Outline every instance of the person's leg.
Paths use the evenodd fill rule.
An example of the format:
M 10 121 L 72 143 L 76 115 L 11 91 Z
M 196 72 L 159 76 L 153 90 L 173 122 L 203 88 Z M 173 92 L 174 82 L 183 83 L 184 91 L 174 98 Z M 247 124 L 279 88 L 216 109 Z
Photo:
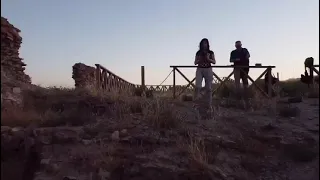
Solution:
M 234 70 L 234 75 L 235 83 L 235 87 L 238 91 L 240 87 L 240 69 L 239 69 L 235 67 Z
M 242 91 L 241 92 L 243 100 L 244 98 L 245 104 L 245 108 L 249 108 L 248 103 L 249 103 L 248 101 L 249 97 L 248 86 L 248 77 L 247 77 L 249 70 L 249 68 L 243 68 L 240 74 L 240 77 L 242 81 L 243 87 Z
M 242 80 L 243 86 L 245 90 L 248 86 L 248 77 L 247 76 L 249 72 L 249 68 L 245 68 L 241 69 L 244 70 L 240 72 L 240 77 Z
M 199 97 L 200 92 L 202 85 L 202 78 L 203 80 L 202 70 L 201 68 L 197 68 L 196 71 L 196 78 L 195 82 L 196 81 L 195 85 L 196 87 L 194 93 L 194 98 L 196 101 Z
M 205 71 L 204 73 L 205 85 L 206 93 L 206 97 L 208 101 L 208 106 L 211 110 L 212 106 L 212 89 L 213 77 L 213 73 L 212 68 L 205 68 L 204 71 Z

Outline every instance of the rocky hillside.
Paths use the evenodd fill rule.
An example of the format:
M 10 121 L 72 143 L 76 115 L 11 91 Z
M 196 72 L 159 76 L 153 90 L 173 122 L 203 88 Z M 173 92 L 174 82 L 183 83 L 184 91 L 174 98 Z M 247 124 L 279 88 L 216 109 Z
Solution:
M 20 172 L 35 172 L 35 179 L 58 180 L 74 179 L 79 180 L 97 179 L 125 180 L 138 179 L 142 180 L 185 179 L 248 180 L 267 179 L 317 180 L 319 169 L 319 99 L 282 100 L 274 104 L 265 104 L 264 106 L 250 105 L 252 109 L 244 110 L 240 100 L 214 100 L 214 119 L 200 119 L 191 102 L 185 102 L 162 99 L 146 99 L 139 97 L 117 97 L 111 94 L 99 95 L 70 90 L 48 89 L 28 94 L 34 100 L 29 102 L 28 107 L 34 107 L 27 110 L 2 113 L 2 125 L 7 125 L 1 127 L 2 148 L 2 167 L 20 168 Z M 19 157 L 25 161 L 17 161 L 16 157 Z M 28 161 L 29 157 L 35 157 L 32 161 Z M 10 176 L 3 171 L 3 175 Z

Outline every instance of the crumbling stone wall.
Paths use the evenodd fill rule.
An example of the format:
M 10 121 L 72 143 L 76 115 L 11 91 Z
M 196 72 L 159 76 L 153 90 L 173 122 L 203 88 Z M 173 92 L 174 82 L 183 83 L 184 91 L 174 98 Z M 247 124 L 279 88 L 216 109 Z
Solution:
M 31 78 L 27 75 L 24 72 L 26 64 L 22 61 L 23 59 L 19 57 L 19 50 L 22 42 L 22 38 L 19 34 L 20 30 L 18 29 L 8 22 L 8 20 L 2 17 L 1 18 L 1 82 L 2 82 L 4 78 L 10 79 L 10 81 L 17 81 L 31 84 Z
M 10 24 L 6 18 L 1 17 L 1 107 L 7 107 L 7 105 L 22 105 L 23 99 L 21 91 L 21 88 L 31 85 L 31 77 L 24 73 L 26 64 L 22 61 L 23 59 L 19 57 L 19 50 L 22 42 L 22 38 L 19 34 L 20 30 L 15 27 L 11 24 Z
M 76 88 L 81 88 L 92 89 L 96 88 L 96 78 L 95 74 L 96 72 L 96 68 L 89 66 L 86 65 L 82 63 L 75 63 L 73 67 L 73 73 L 72 78 L 74 79 Z

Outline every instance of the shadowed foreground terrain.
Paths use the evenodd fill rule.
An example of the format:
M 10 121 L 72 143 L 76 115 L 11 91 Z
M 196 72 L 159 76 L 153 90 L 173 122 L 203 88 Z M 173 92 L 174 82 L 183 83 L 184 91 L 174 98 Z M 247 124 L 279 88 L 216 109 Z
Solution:
M 243 109 L 242 100 L 236 100 L 231 98 L 214 100 L 215 108 L 214 119 L 206 120 L 200 119 L 193 107 L 193 102 L 174 101 L 167 98 L 146 99 L 141 97 L 126 97 L 110 93 L 102 94 L 77 90 L 33 88 L 32 90 L 24 90 L 24 99 L 27 99 L 23 109 L 3 108 L 1 116 L 1 151 L 2 167 L 1 175 L 3 179 L 10 179 L 19 172 L 28 171 L 36 171 L 34 179 L 115 179 L 153 180 L 168 179 L 236 179 L 241 180 L 270 179 L 313 180 L 319 179 L 319 98 L 306 98 L 296 102 L 286 98 L 270 101 L 257 99 L 253 99 L 248 103 L 250 108 Z

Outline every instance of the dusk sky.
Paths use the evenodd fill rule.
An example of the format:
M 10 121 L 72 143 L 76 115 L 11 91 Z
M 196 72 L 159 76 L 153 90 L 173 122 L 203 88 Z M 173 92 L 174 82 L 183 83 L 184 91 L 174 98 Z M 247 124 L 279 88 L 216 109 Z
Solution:
M 275 65 L 274 74 L 279 71 L 281 80 L 300 76 L 304 71 L 303 61 L 308 57 L 314 57 L 317 65 L 319 61 L 319 0 L 313 0 L 210 0 L 96 0 L 92 1 L 84 0 L 1 0 L 1 15 L 20 30 L 23 41 L 19 54 L 27 65 L 26 73 L 31 76 L 33 83 L 48 86 L 73 86 L 72 67 L 76 62 L 81 62 L 91 66 L 98 63 L 132 83 L 140 83 L 140 66 L 144 65 L 146 69 L 146 84 L 159 84 L 171 70 L 169 65 L 192 65 L 200 40 L 205 37 L 209 39 L 211 48 L 215 53 L 217 65 L 229 65 L 229 57 L 236 40 L 241 40 L 244 47 L 248 49 L 251 55 L 250 64 L 261 63 L 265 65 Z M 232 69 L 213 69 L 220 76 L 227 76 Z M 195 69 L 183 70 L 190 79 L 195 76 Z M 250 70 L 250 74 L 255 78 L 264 70 Z M 171 76 L 164 84 L 173 84 Z M 186 84 L 186 81 L 179 77 L 179 84 Z

